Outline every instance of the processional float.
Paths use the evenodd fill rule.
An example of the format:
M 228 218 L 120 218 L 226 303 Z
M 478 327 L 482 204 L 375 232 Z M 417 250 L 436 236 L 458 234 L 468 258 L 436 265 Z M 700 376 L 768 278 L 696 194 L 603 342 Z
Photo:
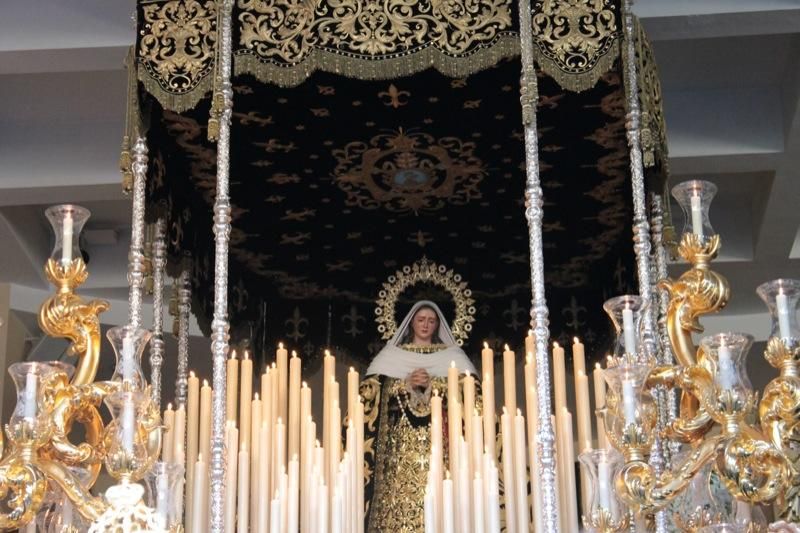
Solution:
M 441 439 L 434 439 L 425 498 L 426 531 L 571 531 L 583 529 L 606 532 L 628 530 L 754 531 L 761 527 L 750 504 L 778 503 L 776 519 L 797 520 L 798 281 L 777 279 L 758 288 L 774 318 L 765 358 L 781 372 L 757 401 L 742 366 L 751 338 L 730 332 L 692 342 L 701 316 L 722 309 L 730 296 L 726 280 L 709 267 L 721 247 L 707 216 L 714 185 L 695 181 L 673 189 L 688 222 L 676 250 L 692 267 L 676 281 L 666 279 L 666 245 L 671 236 L 664 188 L 666 149 L 658 79 L 650 48 L 626 0 L 419 3 L 365 2 L 306 4 L 168 0 L 137 3 L 137 42 L 129 61 L 129 111 L 121 161 L 123 183 L 133 198 L 129 324 L 108 333 L 118 360 L 115 373 L 108 381 L 96 381 L 103 302 L 82 300 L 75 292 L 88 274 L 77 244 L 88 211 L 68 204 L 48 210 L 57 241 L 45 269 L 57 292 L 41 306 L 40 323 L 47 335 L 68 338 L 77 363 L 20 363 L 10 369 L 19 393 L 0 467 L 6 505 L 0 527 L 57 531 L 363 531 L 363 405 L 358 394 L 359 373 L 351 369 L 342 402 L 333 355 L 305 357 L 322 365 L 321 429 L 314 423 L 311 387 L 302 385 L 302 360 L 281 346 L 256 382 L 253 358 L 230 353 L 229 320 L 262 324 L 280 312 L 248 303 L 249 270 L 278 282 L 277 298 L 327 295 L 327 300 L 352 297 L 351 332 L 358 332 L 358 293 L 339 293 L 286 270 L 277 258 L 252 253 L 246 220 L 270 221 L 261 238 L 283 220 L 292 230 L 272 237 L 277 245 L 302 247 L 315 239 L 302 225 L 315 209 L 270 209 L 291 186 L 308 195 L 321 186 L 283 168 L 266 174 L 271 188 L 258 209 L 248 205 L 237 156 L 246 153 L 237 138 L 250 124 L 269 132 L 275 121 L 300 116 L 311 89 L 320 98 L 346 94 L 358 84 L 328 85 L 336 75 L 367 85 L 379 104 L 351 98 L 345 113 L 314 101 L 304 111 L 321 120 L 332 115 L 379 129 L 375 104 L 402 113 L 418 90 L 404 78 L 418 73 L 424 85 L 447 79 L 447 92 L 426 97 L 427 104 L 457 101 L 463 110 L 485 109 L 484 98 L 456 97 L 458 89 L 488 86 L 521 65 L 519 129 L 491 151 L 518 145 L 520 160 L 499 157 L 489 166 L 473 139 L 399 128 L 340 145 L 326 137 L 311 138 L 308 146 L 325 145 L 334 182 L 346 199 L 340 223 L 351 207 L 380 211 L 388 223 L 410 230 L 416 256 L 433 240 L 448 242 L 438 228 L 402 226 L 410 217 L 447 222 L 440 207 L 480 204 L 482 178 L 518 161 L 525 177 L 524 211 L 529 255 L 512 253 L 525 245 L 506 242 L 505 264 L 522 264 L 532 294 L 530 331 L 517 358 L 510 348 L 503 352 L 503 412 L 495 421 L 494 352 L 488 344 L 481 353 L 482 412 L 473 414 L 477 395 L 473 377 L 448 376 L 450 436 L 447 464 Z M 557 344 L 552 348 L 545 288 L 545 236 L 564 220 L 547 223 L 542 186 L 554 198 L 562 184 L 542 180 L 562 146 L 547 143 L 550 127 L 540 122 L 569 104 L 584 113 L 599 111 L 617 119 L 566 141 L 590 140 L 598 152 L 590 170 L 609 179 L 580 194 L 598 200 L 596 239 L 580 239 L 581 259 L 550 272 L 550 302 L 578 286 L 569 282 L 600 263 L 632 219 L 638 295 L 612 298 L 604 305 L 615 327 L 614 352 L 594 374 L 597 444 L 593 444 L 588 377 L 582 343 L 573 342 L 578 450 L 567 405 L 565 351 Z M 164 346 L 162 310 L 167 269 L 175 276 L 172 312 L 179 342 L 174 401 L 162 414 Z M 247 160 L 254 168 L 288 165 L 309 124 L 299 120 L 291 124 L 296 137 L 265 136 L 250 143 L 268 155 Z M 212 342 L 211 383 L 189 372 L 188 326 L 191 301 Z M 426 258 L 398 271 L 386 287 L 397 289 L 398 278 L 454 277 L 454 270 Z M 234 108 L 262 83 L 273 85 L 275 109 Z M 152 334 L 143 329 L 140 310 L 149 280 L 155 306 Z M 91 494 L 103 463 L 116 482 L 102 497 Z M 515 375 L 524 364 L 525 418 L 517 407 Z M 470 243 L 483 259 L 497 234 Z M 150 339 L 150 380 L 146 379 L 139 359 Z M 441 400 L 434 396 L 432 425 L 442 430 Z M 289 319 L 300 342 L 304 317 L 298 311 Z M 302 273 L 308 259 L 297 251 L 288 259 Z M 438 125 L 437 117 L 423 109 L 417 123 Z M 75 423 L 86 428 L 82 443 L 73 445 Z M 521 205 L 499 224 L 523 220 Z M 324 264 L 329 274 L 349 267 L 341 261 Z M 580 327 L 578 304 L 572 301 L 573 330 Z M 104 401 L 113 419 L 105 425 L 99 410 Z M 598 101 L 575 104 L 581 90 Z M 292 86 L 307 90 L 290 104 Z M 375 243 L 363 243 L 357 252 L 367 256 Z M 707 499 L 712 483 L 724 488 Z M 473 230 L 492 234 L 491 223 Z M 575 451 L 582 465 L 576 481 Z M 486 115 L 502 124 L 507 115 Z M 631 195 L 619 204 L 621 188 Z

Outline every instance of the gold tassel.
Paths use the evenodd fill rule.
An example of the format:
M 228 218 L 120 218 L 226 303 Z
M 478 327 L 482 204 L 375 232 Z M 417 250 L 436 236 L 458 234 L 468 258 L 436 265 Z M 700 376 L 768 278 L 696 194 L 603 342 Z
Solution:
M 133 183 L 132 162 L 130 148 L 130 137 L 126 134 L 123 138 L 121 151 L 119 161 L 119 166 L 122 176 L 122 190 L 125 195 L 129 195 L 132 191 Z

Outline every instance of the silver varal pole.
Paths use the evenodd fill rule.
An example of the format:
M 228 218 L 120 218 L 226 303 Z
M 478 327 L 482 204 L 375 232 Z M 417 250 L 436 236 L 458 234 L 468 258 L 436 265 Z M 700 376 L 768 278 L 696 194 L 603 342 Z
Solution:
M 213 212 L 213 230 L 215 238 L 214 303 L 212 324 L 211 345 L 213 361 L 212 374 L 214 392 L 212 402 L 212 432 L 210 474 L 211 485 L 210 530 L 214 533 L 224 533 L 224 506 L 225 478 L 224 439 L 226 383 L 226 359 L 229 339 L 228 306 L 228 260 L 231 214 L 229 194 L 229 174 L 230 132 L 233 97 L 231 82 L 232 40 L 232 10 L 233 0 L 224 0 L 219 4 L 220 14 L 218 21 L 220 28 L 218 46 L 218 57 L 220 77 L 220 85 L 223 101 L 219 123 L 219 137 L 217 143 L 217 183 L 216 196 Z
M 555 533 L 559 531 L 559 511 L 557 503 L 555 441 L 551 418 L 551 408 L 548 310 L 545 297 L 543 244 L 542 237 L 543 201 L 539 175 L 538 144 L 536 114 L 538 97 L 537 80 L 534 68 L 531 8 L 529 0 L 519 0 L 522 72 L 521 85 L 521 97 L 526 163 L 526 217 L 529 228 L 529 240 L 532 300 L 531 318 L 536 341 L 538 424 L 536 438 L 539 449 L 538 482 L 541 488 L 544 532 Z M 531 473 L 536 466 L 531 464 Z
M 155 229 L 152 247 L 153 251 L 153 319 L 152 336 L 150 342 L 151 392 L 153 401 L 161 411 L 162 369 L 164 354 L 163 319 L 163 300 L 166 263 L 165 222 L 163 218 L 159 217 L 155 224 Z
M 189 344 L 189 324 L 191 308 L 191 288 L 188 270 L 183 270 L 176 281 L 177 285 L 177 320 L 178 324 L 177 331 L 178 356 L 177 361 L 176 386 L 175 399 L 176 405 L 186 405 L 186 400 L 188 388 Z
M 635 252 L 640 295 L 646 306 L 654 305 L 651 264 L 650 263 L 650 231 L 647 211 L 642 152 L 641 147 L 641 116 L 636 51 L 636 41 L 632 0 L 623 0 L 624 38 L 623 65 L 626 83 L 628 111 L 626 123 L 627 136 L 629 145 L 634 214 L 633 223 Z M 643 314 L 643 341 L 647 363 L 655 363 L 659 358 L 652 309 Z M 649 462 L 658 476 L 663 472 L 665 461 L 661 439 L 658 426 L 650 455 Z M 667 519 L 665 510 L 656 513 L 656 532 L 666 533 Z M 663 403 L 666 399 L 663 394 L 657 394 L 657 403 Z
M 144 138 L 138 136 L 134 144 L 132 168 L 133 178 L 132 213 L 132 221 L 131 242 L 129 252 L 128 280 L 129 284 L 129 324 L 134 328 L 142 328 L 142 307 L 145 272 L 144 238 L 145 230 L 145 194 L 146 176 L 148 161 L 148 150 Z

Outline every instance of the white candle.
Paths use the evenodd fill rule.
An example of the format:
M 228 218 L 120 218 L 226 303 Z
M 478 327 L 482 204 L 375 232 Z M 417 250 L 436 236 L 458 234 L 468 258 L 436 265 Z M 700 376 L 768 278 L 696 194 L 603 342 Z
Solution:
M 637 352 L 636 338 L 637 338 L 636 332 L 634 327 L 633 312 L 628 306 L 622 311 L 623 323 L 623 332 L 625 348 L 625 352 L 629 354 L 636 354 Z
M 702 202 L 701 197 L 696 192 L 690 198 L 692 231 L 695 235 L 702 236 L 703 232 Z
M 160 524 L 162 528 L 167 529 L 168 521 L 168 504 L 170 496 L 168 493 L 168 480 L 166 472 L 161 471 L 157 473 L 156 486 L 156 513 Z M 64 520 L 65 525 L 69 523 Z M 67 498 L 65 501 L 69 501 Z
M 475 477 L 473 480 L 473 507 L 474 511 L 473 516 L 473 529 L 474 533 L 484 533 L 484 520 L 483 497 L 484 495 L 483 482 L 479 472 L 476 472 Z
M 238 476 L 238 508 L 237 533 L 247 533 L 249 530 L 249 500 L 251 496 L 249 489 L 250 481 L 249 471 L 250 469 L 248 454 L 247 450 L 241 450 L 239 453 Z
M 518 408 L 514 421 L 514 489 L 516 493 L 515 497 L 517 528 L 518 532 L 525 532 L 528 528 L 528 515 L 529 517 L 526 471 L 525 427 L 525 419 Z
M 488 531 L 491 533 L 500 533 L 500 515 L 499 492 L 499 474 L 497 469 L 492 461 L 489 466 L 490 478 L 489 477 L 488 504 Z
M 718 350 L 718 361 L 717 382 L 722 389 L 727 390 L 734 388 L 737 381 L 736 371 L 733 362 L 730 349 L 723 341 Z
M 66 265 L 72 262 L 73 223 L 73 219 L 71 213 L 67 212 L 64 217 L 62 231 L 62 264 Z
M 604 456 L 599 459 L 598 466 L 598 494 L 599 504 L 601 508 L 611 512 L 611 490 L 610 485 L 611 479 L 611 475 L 607 459 Z
M 425 533 L 436 533 L 434 513 L 433 495 L 430 483 L 426 488 L 424 495 L 424 523 Z
M 123 338 L 123 342 L 121 358 L 121 373 L 123 381 L 129 381 L 133 379 L 134 369 L 134 349 L 133 338 L 127 333 Z
M 786 294 L 784 294 L 782 289 L 779 289 L 779 292 L 776 296 L 776 305 L 778 314 L 779 328 L 779 334 L 782 339 L 787 339 L 791 338 L 790 316 L 789 311 L 788 299 Z
M 516 362 L 514 352 L 510 350 L 507 344 L 503 353 L 504 373 L 504 396 L 506 409 L 512 416 L 516 411 L 516 370 L 515 366 Z
M 453 483 L 448 470 L 446 478 L 443 482 L 443 525 L 444 533 L 455 533 L 455 528 L 454 523 L 455 519 L 454 506 Z
M 299 495 L 299 465 L 298 458 L 295 454 L 289 462 L 288 487 L 288 499 L 287 528 L 290 533 L 296 533 L 298 529 Z
M 269 533 L 281 533 L 280 522 L 280 512 L 281 502 L 277 492 L 275 498 L 271 502 L 270 508 L 271 508 L 270 514 Z
M 175 412 L 172 408 L 172 404 L 168 403 L 167 409 L 165 409 L 163 416 L 163 425 L 165 429 L 163 430 L 162 451 L 162 462 L 169 463 L 173 462 L 174 441 L 175 427 Z
M 634 381 L 631 379 L 622 379 L 622 389 L 623 411 L 624 419 L 626 424 L 636 424 L 636 399 L 634 387 Z
M 514 471 L 513 422 L 510 415 L 504 407 L 501 417 L 502 457 L 503 478 L 505 490 L 506 505 L 505 510 L 507 532 L 512 533 L 517 531 L 516 504 L 516 488 L 514 478 Z
M 127 453 L 132 454 L 134 449 L 135 419 L 135 407 L 133 401 L 130 396 L 126 396 L 123 402 L 121 417 L 122 443 L 123 450 Z
M 193 501 L 194 501 L 192 523 L 193 533 L 201 533 L 207 528 L 206 519 L 206 514 L 208 497 L 207 476 L 206 468 L 202 454 L 198 454 L 198 459 L 194 468 L 195 476 L 194 474 Z
M 37 399 L 38 379 L 36 373 L 31 371 L 26 374 L 26 380 L 25 389 L 23 397 L 23 417 L 28 420 L 32 420 L 36 418 L 37 412 Z
M 237 481 L 238 451 L 238 431 L 233 420 L 227 421 L 226 467 L 224 520 L 226 533 L 234 533 L 236 521 L 236 499 L 238 486 Z

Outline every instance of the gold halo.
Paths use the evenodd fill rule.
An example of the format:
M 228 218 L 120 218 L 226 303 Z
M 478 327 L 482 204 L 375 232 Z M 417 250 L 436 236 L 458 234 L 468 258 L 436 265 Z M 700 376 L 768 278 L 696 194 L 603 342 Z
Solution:
M 378 331 L 384 340 L 389 339 L 395 334 L 398 326 L 396 320 L 396 306 L 399 296 L 408 288 L 421 282 L 429 282 L 437 285 L 449 292 L 455 305 L 455 318 L 451 325 L 451 330 L 457 343 L 460 347 L 468 337 L 474 321 L 475 308 L 471 290 L 461 276 L 443 265 L 438 265 L 424 257 L 411 265 L 404 266 L 393 275 L 389 276 L 383 284 L 376 301 L 377 306 L 375 310 Z

